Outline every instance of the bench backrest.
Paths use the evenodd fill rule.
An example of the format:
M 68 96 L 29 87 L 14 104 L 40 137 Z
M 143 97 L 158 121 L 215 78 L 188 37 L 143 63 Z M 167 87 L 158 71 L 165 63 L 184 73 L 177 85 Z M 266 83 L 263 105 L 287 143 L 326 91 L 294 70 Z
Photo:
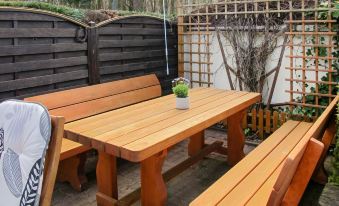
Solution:
M 321 142 L 316 140 L 321 140 L 326 129 L 329 125 L 332 117 L 339 99 L 338 95 L 330 104 L 312 126 L 309 130 L 291 152 L 286 159 L 275 184 L 272 191 L 269 201 L 269 205 L 279 205 L 283 200 L 284 204 L 290 205 L 290 203 L 298 203 L 305 188 L 309 180 L 305 176 L 309 175 L 309 179 L 317 164 L 323 150 L 324 146 Z M 308 149 L 313 151 L 308 151 L 309 155 L 304 152 Z M 305 157 L 312 154 L 311 158 Z M 301 193 L 299 197 L 296 193 Z
M 37 102 L 41 103 L 47 107 L 51 115 L 64 116 L 67 122 L 69 122 L 90 116 L 108 111 L 147 100 L 161 96 L 161 86 L 156 76 L 154 74 L 148 75 L 100 84 L 52 93 L 31 97 L 24 99 L 27 101 Z

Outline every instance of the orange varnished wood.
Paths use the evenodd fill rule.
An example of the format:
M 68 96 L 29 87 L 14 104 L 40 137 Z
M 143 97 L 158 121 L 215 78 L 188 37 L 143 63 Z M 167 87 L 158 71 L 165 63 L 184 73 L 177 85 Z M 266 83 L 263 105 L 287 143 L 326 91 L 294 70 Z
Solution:
M 227 149 L 228 153 L 227 158 L 228 164 L 233 166 L 234 165 L 240 161 L 245 155 L 243 150 L 245 141 L 245 136 L 242 127 L 242 122 L 243 118 L 246 114 L 247 110 L 243 110 L 239 112 L 238 112 L 227 118 Z
M 97 202 L 98 205 L 103 206 L 110 205 L 108 200 L 112 199 L 110 198 L 118 199 L 117 178 L 117 176 L 116 157 L 115 157 L 104 152 L 99 151 L 98 160 L 96 171 L 98 191 L 99 195 L 96 196 Z
M 162 166 L 166 156 L 167 156 L 167 151 L 165 150 L 150 157 L 146 159 L 141 162 L 141 202 L 143 206 L 161 206 L 165 205 L 167 197 L 167 190 L 162 174 Z
M 117 81 L 102 84 L 79 88 L 58 92 L 33 97 L 25 98 L 26 101 L 38 102 L 44 104 L 49 110 L 50 114 L 55 115 L 64 116 L 67 123 L 101 113 L 154 98 L 161 95 L 161 87 L 157 78 L 154 74 Z M 80 136 L 75 134 L 65 133 L 64 137 L 69 139 L 63 139 L 62 144 L 60 161 L 61 160 L 58 177 L 59 181 L 68 181 L 77 190 L 81 190 L 86 180 L 84 173 L 84 158 L 86 154 L 82 154 L 90 149 L 90 143 L 85 141 L 79 141 Z
M 111 152 L 115 155 L 120 155 L 119 153 L 120 147 L 134 141 L 142 138 L 153 133 L 179 123 L 181 121 L 185 120 L 198 114 L 204 111 L 206 111 L 211 107 L 208 105 L 211 100 L 219 100 L 218 104 L 223 101 L 222 97 L 226 98 L 234 95 L 234 97 L 239 95 L 232 92 L 218 91 L 217 93 L 210 91 L 214 95 L 207 97 L 203 98 L 199 95 L 198 99 L 192 102 L 190 110 L 176 110 L 174 104 L 168 104 L 173 107 L 171 109 L 155 115 L 149 115 L 148 117 L 119 127 L 120 123 L 116 121 L 118 126 L 114 126 L 111 124 L 110 126 L 87 132 L 81 133 L 81 136 L 89 137 L 92 141 L 93 147 L 104 147 L 107 152 Z M 145 116 L 149 113 L 153 113 L 151 109 L 145 112 Z M 127 118 L 130 119 L 135 119 L 134 116 Z M 141 118 L 144 114 L 140 114 Z M 159 107 L 158 110 L 162 110 Z M 196 131 L 199 132 L 200 130 Z
M 316 140 L 312 138 L 307 146 L 302 158 L 295 173 L 286 193 L 283 198 L 281 205 L 290 205 L 288 206 L 298 205 L 307 186 L 309 181 L 320 158 L 323 151 L 324 147 L 323 143 Z
M 326 109 L 313 125 L 310 123 L 303 123 L 292 121 L 288 121 L 253 151 L 241 161 L 237 164 L 221 178 L 189 205 L 279 205 L 296 205 L 298 204 L 307 185 L 319 161 L 327 148 L 326 146 L 330 141 L 333 136 L 334 131 L 330 119 L 333 113 L 338 100 L 338 95 Z M 321 138 L 323 142 L 316 140 Z
M 164 99 L 164 101 L 157 104 L 151 104 L 142 108 L 137 109 L 133 109 L 134 104 L 131 111 L 120 111 L 126 109 L 124 108 L 108 112 L 110 116 L 106 117 L 107 113 L 102 114 L 98 115 L 75 122 L 74 123 L 82 122 L 84 126 L 80 126 L 73 127 L 72 123 L 66 125 L 66 128 L 73 131 L 75 133 L 90 137 L 99 135 L 100 134 L 111 131 L 115 129 L 127 130 L 125 127 L 133 124 L 133 127 L 139 128 L 138 127 L 137 123 L 145 121 L 150 121 L 149 118 L 155 118 L 154 121 L 159 120 L 157 121 L 163 120 L 162 118 L 177 114 L 179 112 L 174 108 L 175 102 L 175 96 L 169 95 L 173 97 L 169 99 L 164 97 L 159 99 Z M 214 96 L 219 94 L 223 92 L 218 90 L 211 92 L 198 90 L 197 92 L 193 92 L 194 96 L 192 96 L 191 101 L 192 107 L 198 106 L 207 102 L 209 98 L 218 98 Z M 91 123 L 86 121 L 91 120 Z M 137 113 L 138 115 L 134 115 Z
M 191 137 L 196 134 L 201 134 L 203 130 L 214 124 L 248 108 L 252 104 L 260 100 L 260 94 L 235 91 L 228 91 L 210 88 L 198 88 L 190 90 L 190 98 L 191 102 L 190 109 L 186 110 L 179 110 L 175 109 L 175 97 L 171 95 L 96 115 L 72 122 L 66 125 L 66 137 L 95 148 L 99 149 L 99 162 L 97 168 L 97 177 L 108 177 L 108 179 L 98 180 L 98 192 L 97 199 L 99 205 L 106 205 L 113 204 L 116 198 L 116 183 L 113 176 L 116 176 L 116 168 L 112 166 L 113 163 L 108 159 L 109 154 L 132 161 L 141 162 L 142 167 L 141 171 L 142 187 L 142 201 L 143 205 L 164 205 L 166 198 L 166 188 L 161 175 L 161 169 L 163 162 L 165 152 L 172 146 L 185 139 Z M 200 150 L 203 145 L 203 138 L 200 136 L 194 146 L 190 146 L 192 154 Z M 157 190 L 153 185 L 157 185 Z
M 328 177 L 324 169 L 324 165 L 323 164 L 327 154 L 327 152 L 331 143 L 335 136 L 337 128 L 336 129 L 336 124 L 334 119 L 330 120 L 328 128 L 327 127 L 321 140 L 321 141 L 324 145 L 324 149 L 316 168 L 313 176 L 313 180 L 314 180 L 318 183 L 322 184 L 326 184 L 328 181 Z
M 91 100 L 119 94 L 152 86 L 161 85 L 155 75 L 148 75 L 139 77 L 122 80 L 106 83 L 90 86 L 84 87 L 63 91 L 42 95 L 31 97 L 25 99 L 26 101 L 39 102 L 46 106 L 50 110 L 65 107 L 83 102 L 91 101 Z M 66 123 L 70 121 L 66 119 Z
M 191 156 L 193 156 L 199 153 L 203 148 L 205 143 L 204 134 L 204 130 L 190 137 L 190 140 L 188 146 L 188 154 Z
M 192 201 L 190 205 L 198 206 L 203 205 L 209 206 L 210 205 L 215 205 L 233 189 L 240 182 L 252 171 L 260 164 L 262 160 L 270 154 L 290 133 L 294 129 L 300 124 L 296 121 L 288 121 L 267 139 L 252 151 L 249 155 L 244 157 L 244 159 L 237 164 L 229 171 L 224 175 L 216 182 L 206 190 L 198 197 L 193 201 Z
M 74 189 L 80 192 L 84 189 L 84 186 L 87 182 L 87 178 L 84 170 L 86 158 L 86 153 L 80 153 L 65 159 L 61 160 L 59 164 L 59 169 L 57 177 L 57 180 L 61 182 L 69 182 L 73 188 Z
M 310 128 L 312 124 L 308 123 L 301 122 L 296 129 L 293 130 L 273 151 L 266 157 L 262 160 L 258 166 L 245 177 L 242 178 L 244 179 L 235 186 L 220 202 L 220 203 L 216 205 L 244 205 L 256 192 L 261 186 L 279 166 L 287 157 L 287 156 L 293 149 L 303 137 Z
M 153 98 L 155 98 L 161 95 L 161 89 L 159 85 L 155 85 L 157 86 L 153 86 L 136 90 L 134 90 L 116 95 L 109 96 L 98 99 L 95 99 L 84 102 L 81 102 L 76 104 L 50 110 L 51 115 L 64 115 L 68 122 L 76 120 L 101 113 L 122 107 L 128 105 L 143 101 Z
M 225 99 L 220 99 L 208 104 L 209 109 L 203 112 L 198 113 L 177 123 L 165 126 L 167 124 L 160 125 L 161 129 L 156 132 L 135 140 L 133 136 L 131 137 L 134 141 L 120 146 L 121 156 L 122 157 L 131 161 L 139 161 L 151 156 L 151 155 L 169 147 L 206 128 L 240 111 L 256 102 L 260 100 L 260 95 L 255 93 L 249 93 L 236 98 L 229 102 Z M 178 116 L 177 118 L 182 118 L 182 116 L 190 116 L 190 110 L 187 114 Z M 153 124 L 147 128 L 152 128 L 159 125 Z M 106 145 L 109 146 L 113 145 L 110 140 Z M 192 113 L 197 111 L 191 110 Z M 226 101 L 223 104 L 222 101 Z
M 54 186 L 56 178 L 57 172 L 60 156 L 61 145 L 62 137 L 64 129 L 64 125 L 65 119 L 62 117 L 56 117 L 52 116 L 51 118 L 52 128 L 52 134 L 51 136 L 49 146 L 46 155 L 44 170 L 44 180 L 43 180 L 41 193 L 40 200 L 40 205 L 43 206 L 49 206 L 51 205 L 52 195 L 54 190 Z

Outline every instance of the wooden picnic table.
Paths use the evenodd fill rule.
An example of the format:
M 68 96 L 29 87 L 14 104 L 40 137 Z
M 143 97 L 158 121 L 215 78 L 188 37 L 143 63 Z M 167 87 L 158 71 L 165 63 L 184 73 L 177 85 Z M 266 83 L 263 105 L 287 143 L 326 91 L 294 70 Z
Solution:
M 205 147 L 203 131 L 207 128 L 221 121 L 227 121 L 228 128 L 227 153 L 228 163 L 233 166 L 244 157 L 244 134 L 241 126 L 242 120 L 249 106 L 261 100 L 260 94 L 236 91 L 229 91 L 212 88 L 195 88 L 190 91 L 190 110 L 175 110 L 175 97 L 171 95 L 165 96 L 86 118 L 69 123 L 65 125 L 65 137 L 98 150 L 99 156 L 97 167 L 97 205 L 112 205 L 118 200 L 116 156 L 132 162 L 141 162 L 141 199 L 142 205 L 164 205 L 167 197 L 167 192 L 161 171 L 164 160 L 170 147 L 184 140 L 189 138 L 189 155 L 195 155 Z

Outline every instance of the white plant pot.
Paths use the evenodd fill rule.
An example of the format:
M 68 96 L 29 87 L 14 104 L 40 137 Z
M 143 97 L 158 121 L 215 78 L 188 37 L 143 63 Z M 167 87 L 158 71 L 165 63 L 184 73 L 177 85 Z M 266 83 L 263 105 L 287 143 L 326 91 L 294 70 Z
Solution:
M 176 101 L 176 108 L 179 109 L 183 110 L 185 109 L 189 109 L 189 97 L 183 98 L 178 98 L 177 96 Z

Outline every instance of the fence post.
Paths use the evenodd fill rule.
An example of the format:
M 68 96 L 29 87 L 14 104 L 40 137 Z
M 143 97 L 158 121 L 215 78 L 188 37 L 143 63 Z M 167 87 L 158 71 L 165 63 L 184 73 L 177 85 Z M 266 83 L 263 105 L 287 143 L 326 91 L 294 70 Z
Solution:
M 90 28 L 88 28 L 88 60 L 89 80 L 89 84 L 91 85 L 100 83 L 100 73 L 99 69 L 97 65 L 98 43 L 98 38 L 97 27 L 96 27 L 94 22 L 89 22 Z

